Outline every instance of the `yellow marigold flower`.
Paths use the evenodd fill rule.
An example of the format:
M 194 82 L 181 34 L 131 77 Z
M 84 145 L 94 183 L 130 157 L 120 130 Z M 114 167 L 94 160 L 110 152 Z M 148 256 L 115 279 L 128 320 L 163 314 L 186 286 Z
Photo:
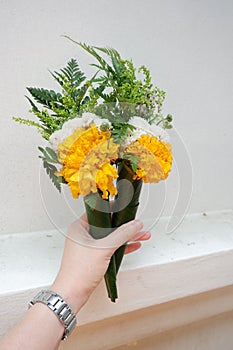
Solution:
M 107 131 L 101 131 L 94 125 L 92 125 L 88 128 L 79 128 L 62 143 L 58 147 L 58 157 L 61 164 L 63 164 L 60 174 L 67 182 L 74 198 L 78 198 L 81 193 L 84 197 L 92 192 L 96 193 L 98 188 L 103 193 L 102 197 L 106 199 L 110 193 L 111 196 L 115 196 L 117 192 L 112 181 L 118 177 L 116 169 L 111 163 L 115 161 L 118 157 L 118 153 L 119 145 L 116 144 L 110 139 Z
M 108 162 L 109 163 L 105 163 L 98 171 L 96 175 L 96 182 L 98 185 L 98 187 L 103 193 L 102 197 L 105 199 L 109 198 L 108 197 L 108 192 L 111 196 L 115 196 L 117 193 L 117 191 L 114 185 L 113 184 L 112 179 L 116 179 L 118 176 L 116 168 L 115 168 Z
M 172 160 L 171 146 L 159 140 L 154 136 L 146 135 L 142 135 L 138 140 L 134 142 L 126 148 L 127 153 L 131 153 L 139 157 L 138 168 L 135 175 L 135 179 L 141 179 L 145 182 L 155 183 L 160 181 L 166 179 L 170 170 L 171 170 Z

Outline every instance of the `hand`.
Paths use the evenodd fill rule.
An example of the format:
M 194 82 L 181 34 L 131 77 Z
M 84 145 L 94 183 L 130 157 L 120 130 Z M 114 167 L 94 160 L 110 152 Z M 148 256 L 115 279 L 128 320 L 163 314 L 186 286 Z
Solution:
M 111 256 L 117 248 L 126 242 L 132 241 L 126 248 L 127 253 L 137 250 L 141 245 L 140 241 L 146 240 L 150 238 L 150 233 L 142 230 L 142 223 L 138 220 L 130 222 L 122 226 L 105 238 L 98 240 L 93 239 L 89 234 L 89 227 L 85 214 L 80 219 L 76 221 L 69 227 L 60 269 L 55 281 L 51 287 L 51 290 L 57 292 L 70 306 L 73 312 L 77 313 L 86 302 L 91 294 L 102 279 L 107 269 Z M 10 330 L 6 334 L 0 341 L 0 347 L 5 350 L 16 349 L 58 349 L 61 338 L 64 332 L 64 328 L 62 324 L 54 314 L 46 307 L 42 303 L 37 303 L 31 308 L 27 312 L 21 320 Z
M 139 221 L 135 220 L 123 225 L 108 236 L 102 239 L 98 240 L 93 239 L 88 233 L 89 227 L 86 216 L 84 215 L 69 227 L 64 249 L 63 256 L 60 269 L 55 281 L 50 289 L 61 295 L 68 303 L 76 314 L 86 302 L 103 277 L 108 267 L 112 255 L 116 249 L 126 242 L 132 242 L 127 244 L 126 250 L 126 254 L 139 249 L 141 245 L 140 241 L 147 240 L 150 238 L 150 233 L 146 231 L 142 231 L 143 224 Z

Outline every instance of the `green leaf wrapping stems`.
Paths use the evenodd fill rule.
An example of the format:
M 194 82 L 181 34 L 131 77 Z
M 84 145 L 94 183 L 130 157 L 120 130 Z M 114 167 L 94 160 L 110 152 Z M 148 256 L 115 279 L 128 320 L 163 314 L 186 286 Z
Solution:
M 139 204 L 139 198 L 143 181 L 133 179 L 134 173 L 131 168 L 130 163 L 126 161 L 122 161 L 118 166 L 118 172 L 117 187 L 118 193 L 113 204 L 113 209 L 112 207 L 113 214 L 111 214 L 110 204 L 108 200 L 103 200 L 101 197 L 101 192 L 93 193 L 85 197 L 84 200 L 87 216 L 90 227 L 90 233 L 93 238 L 100 239 L 109 235 L 112 231 L 135 218 Z M 116 281 L 116 277 L 120 267 L 124 254 L 127 242 L 116 250 L 111 258 L 105 277 L 105 282 L 109 298 L 110 298 L 113 303 L 118 297 Z

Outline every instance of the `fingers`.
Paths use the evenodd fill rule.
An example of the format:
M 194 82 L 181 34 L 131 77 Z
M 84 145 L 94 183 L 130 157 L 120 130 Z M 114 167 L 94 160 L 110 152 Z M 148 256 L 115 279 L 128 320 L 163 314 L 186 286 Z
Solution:
M 125 250 L 125 254 L 128 254 L 133 252 L 137 250 L 141 247 L 141 243 L 139 242 L 133 242 L 135 243 L 131 243 L 127 245 Z
M 128 254 L 133 252 L 139 249 L 142 245 L 140 241 L 145 241 L 150 239 L 151 235 L 151 233 L 147 231 L 143 231 L 145 232 L 140 232 L 140 236 L 134 240 L 135 241 L 128 244 L 127 245 L 125 250 L 125 254 Z
M 126 242 L 133 242 L 144 241 L 149 240 L 151 236 L 150 232 L 141 230 L 143 226 L 142 222 L 138 220 L 134 220 L 132 221 L 127 223 L 121 226 L 107 237 L 107 238 L 104 239 L 107 243 L 109 247 L 115 247 L 115 248 L 120 246 Z M 135 245 L 135 247 L 138 247 L 137 250 L 139 246 L 140 245 Z
M 108 237 L 112 239 L 112 240 L 115 245 L 119 246 L 123 244 L 128 241 L 133 241 L 137 239 L 141 236 L 141 230 L 143 227 L 143 225 L 141 221 L 137 220 L 133 220 L 123 225 L 118 228 Z
M 139 234 L 141 235 L 134 240 L 136 241 L 145 241 L 150 239 L 151 237 L 151 233 L 148 231 L 141 231 Z
M 143 225 L 139 220 L 134 220 L 130 222 L 123 225 L 118 228 L 113 232 L 104 238 L 95 240 L 96 239 L 90 239 L 88 243 L 92 245 L 93 247 L 98 248 L 106 248 L 110 249 L 113 253 L 115 250 L 126 242 L 130 241 L 134 241 L 138 239 L 141 236 L 145 234 L 141 232 Z
M 68 234 L 68 237 L 77 243 L 87 246 L 95 248 L 106 248 L 113 249 L 114 252 L 116 248 L 122 245 L 126 242 L 133 241 L 135 242 L 148 240 L 152 235 L 147 231 L 142 231 L 143 226 L 142 222 L 138 220 L 134 220 L 127 223 L 121 226 L 105 238 L 94 240 L 89 234 L 89 227 L 86 214 L 83 214 L 80 219 L 75 221 L 70 227 Z M 134 245 L 135 250 L 139 248 L 139 245 Z

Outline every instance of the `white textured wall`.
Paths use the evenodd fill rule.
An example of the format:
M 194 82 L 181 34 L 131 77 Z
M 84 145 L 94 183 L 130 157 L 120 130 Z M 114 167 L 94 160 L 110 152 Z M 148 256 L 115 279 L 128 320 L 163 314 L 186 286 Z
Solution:
M 0 169 L 1 173 L 0 192 L 1 196 L 0 213 L 0 232 L 17 232 L 44 229 L 52 227 L 42 203 L 39 183 L 40 163 L 37 157 L 37 145 L 43 143 L 35 130 L 20 126 L 11 120 L 12 115 L 28 117 L 28 104 L 24 97 L 26 86 L 55 87 L 47 71 L 61 68 L 70 57 L 77 57 L 83 68 L 87 68 L 88 57 L 79 48 L 62 38 L 60 34 L 68 34 L 78 40 L 97 45 L 109 45 L 116 48 L 126 57 L 133 57 L 135 64 L 145 64 L 151 69 L 155 82 L 167 91 L 167 98 L 165 112 L 171 112 L 175 118 L 175 125 L 189 151 L 194 171 L 193 195 L 190 207 L 191 212 L 221 209 L 232 207 L 233 190 L 232 133 L 233 126 L 232 109 L 233 76 L 232 68 L 233 50 L 232 43 L 233 21 L 233 3 L 229 0 L 218 1 L 214 0 L 195 1 L 191 0 L 164 1 L 144 0 L 97 0 L 55 0 L 45 1 L 21 0 L 1 1 L 0 0 L 0 44 L 1 61 L 0 86 L 0 120 L 1 134 Z M 65 207 L 46 177 L 42 176 L 42 189 L 46 197 L 46 208 L 57 226 L 65 225 L 75 216 L 68 207 Z M 174 199 L 179 186 L 175 170 L 168 182 L 169 194 L 166 204 L 167 212 L 174 204 Z M 154 199 L 149 197 L 149 208 L 155 208 L 156 191 L 153 187 Z M 80 212 L 81 199 L 73 204 L 75 211 Z M 188 182 L 182 179 L 181 187 L 189 186 Z M 179 163 L 180 172 L 183 166 Z

